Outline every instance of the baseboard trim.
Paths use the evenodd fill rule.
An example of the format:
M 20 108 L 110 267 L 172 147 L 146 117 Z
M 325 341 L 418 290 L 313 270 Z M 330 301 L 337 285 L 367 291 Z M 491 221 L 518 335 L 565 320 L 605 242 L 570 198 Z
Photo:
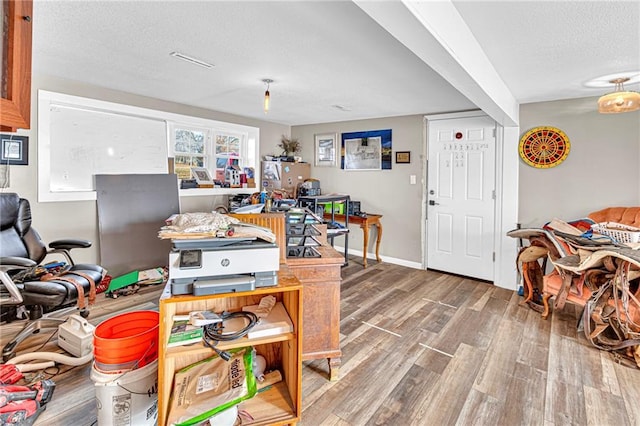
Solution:
M 422 269 L 420 262 L 415 262 L 403 259 L 381 255 L 383 256 L 380 256 L 382 261 L 385 262 L 415 269 Z M 362 257 L 363 256 L 363 252 L 359 250 L 349 249 L 349 254 Z M 367 259 L 376 262 L 376 258 L 374 253 L 367 253 Z M 335 245 L 334 247 L 338 252 L 344 253 L 344 247 Z

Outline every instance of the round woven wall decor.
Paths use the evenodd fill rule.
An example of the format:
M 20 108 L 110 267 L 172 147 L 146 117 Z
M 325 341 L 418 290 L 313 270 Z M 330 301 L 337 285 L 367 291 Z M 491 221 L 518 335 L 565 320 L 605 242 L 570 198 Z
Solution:
M 528 131 L 520 138 L 519 149 L 520 157 L 530 166 L 538 168 L 550 168 L 558 165 L 565 160 L 569 153 L 570 149 L 570 141 L 566 134 L 561 130 L 557 128 L 548 126 L 539 126 Z

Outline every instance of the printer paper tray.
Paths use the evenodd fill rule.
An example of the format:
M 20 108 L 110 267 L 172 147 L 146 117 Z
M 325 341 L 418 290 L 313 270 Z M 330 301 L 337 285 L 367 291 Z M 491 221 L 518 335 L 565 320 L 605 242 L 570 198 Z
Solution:
M 256 237 L 235 237 L 233 238 L 212 238 L 190 239 L 173 239 L 172 242 L 173 248 L 177 250 L 192 249 L 201 249 L 203 250 L 220 248 L 235 245 L 246 245 L 256 240 Z
M 192 294 L 198 296 L 234 292 L 251 291 L 255 290 L 255 277 L 248 275 L 231 275 L 229 276 L 203 277 L 191 278 L 181 278 L 171 280 L 171 289 L 173 295 L 177 295 Z

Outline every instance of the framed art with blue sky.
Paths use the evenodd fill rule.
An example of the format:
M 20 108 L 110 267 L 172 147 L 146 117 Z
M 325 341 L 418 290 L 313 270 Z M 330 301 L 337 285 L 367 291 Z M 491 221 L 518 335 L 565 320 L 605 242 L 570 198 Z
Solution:
M 367 131 L 344 133 L 342 135 L 341 158 L 341 168 L 345 170 L 384 170 L 392 168 L 392 129 Z

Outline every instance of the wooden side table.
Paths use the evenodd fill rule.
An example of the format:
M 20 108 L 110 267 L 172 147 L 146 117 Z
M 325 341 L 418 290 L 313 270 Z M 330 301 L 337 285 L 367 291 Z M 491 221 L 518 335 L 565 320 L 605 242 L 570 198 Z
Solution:
M 367 266 L 367 257 L 370 227 L 373 226 L 377 227 L 376 250 L 375 249 L 376 260 L 381 263 L 381 259 L 379 255 L 379 248 L 382 237 L 382 225 L 380 220 L 383 215 L 371 214 L 367 214 L 366 217 L 357 216 L 353 215 L 349 215 L 348 219 L 348 223 L 359 225 L 363 231 L 363 238 L 364 242 L 363 247 L 363 265 L 365 269 Z M 344 221 L 344 215 L 335 214 L 335 220 Z M 324 217 L 328 217 L 326 213 Z

